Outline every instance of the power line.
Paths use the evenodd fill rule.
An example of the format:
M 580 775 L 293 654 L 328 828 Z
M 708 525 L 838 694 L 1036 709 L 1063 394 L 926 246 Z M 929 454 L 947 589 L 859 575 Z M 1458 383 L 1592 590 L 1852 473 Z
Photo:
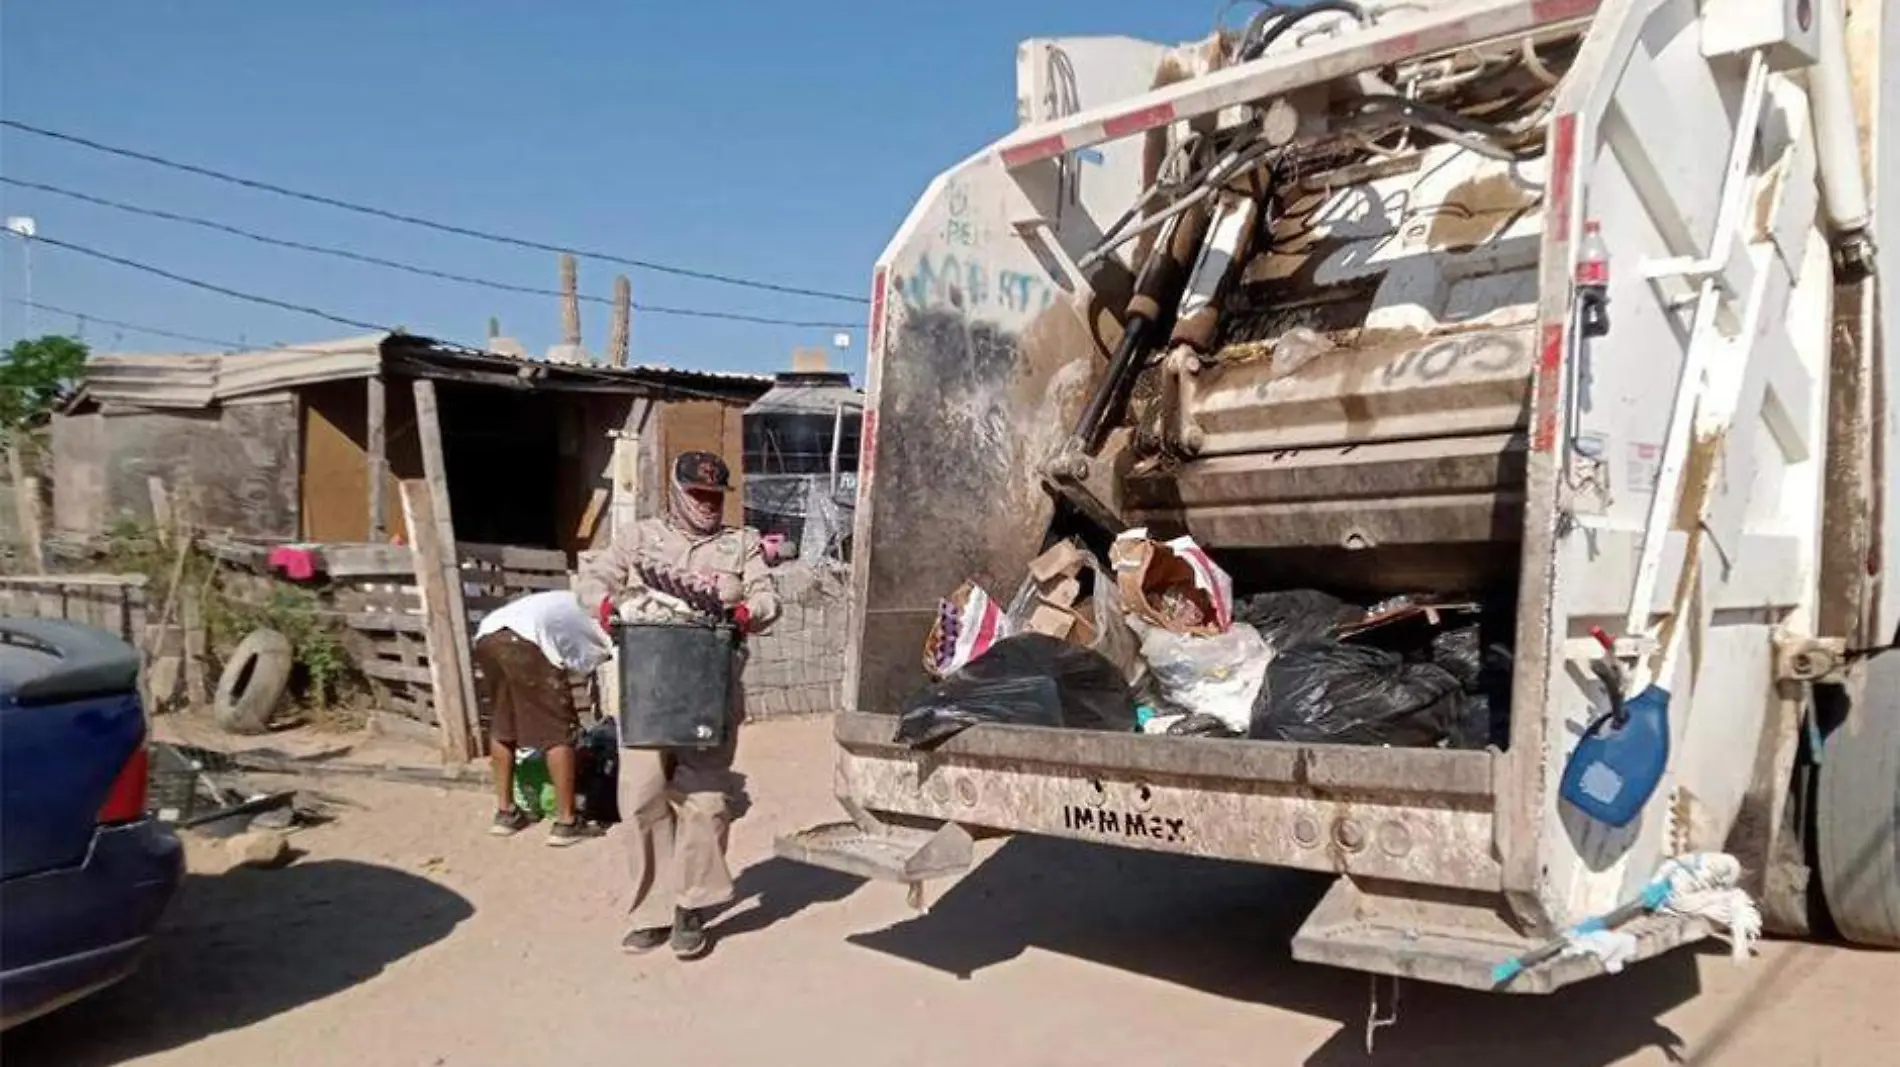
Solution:
M 213 338 L 177 332 L 101 316 L 47 303 L 8 296 L 7 301 L 22 306 L 51 313 L 71 316 L 85 325 L 100 325 L 152 336 L 235 350 L 240 350 L 251 346 L 226 339 Z
M 129 259 L 70 242 L 41 235 L 30 238 L 21 237 L 11 231 L 3 231 L 18 239 L 55 247 L 159 277 L 181 284 L 244 301 L 298 313 L 354 328 L 377 332 L 396 332 L 393 328 L 332 313 L 318 308 L 233 289 L 176 273 L 142 262 Z
M 333 257 L 465 285 L 527 295 L 559 297 L 564 295 L 557 289 L 524 285 L 450 272 L 334 246 L 313 244 L 256 232 L 211 219 L 114 200 L 55 185 L 0 175 L 0 183 L 63 197 L 131 214 L 194 226 L 272 246 Z M 858 329 L 863 323 L 799 320 L 722 311 L 634 302 L 632 308 L 642 313 L 803 328 Z M 589 303 L 611 305 L 609 298 L 584 293 L 578 298 Z
M 462 226 L 294 189 L 156 155 L 112 145 L 0 117 L 0 126 L 98 151 L 260 191 L 459 236 L 543 252 L 563 253 L 634 268 L 726 285 L 856 304 L 869 303 L 863 296 L 785 285 L 582 249 Z
M 278 345 L 259 346 L 241 342 L 180 333 L 139 324 L 101 317 L 66 307 L 14 297 L 6 297 L 7 302 L 59 314 L 69 315 L 88 324 L 97 324 L 160 337 L 216 346 L 236 352 L 266 349 L 271 352 L 332 354 L 334 350 Z M 648 390 L 664 398 L 707 400 L 726 402 L 731 400 L 731 394 L 676 385 L 646 385 Z M 600 379 L 603 373 L 620 374 L 625 369 L 582 365 L 560 365 L 562 370 Z M 495 356 L 495 353 L 437 340 L 436 344 L 442 347 L 476 355 Z M 637 372 L 645 368 L 632 368 Z

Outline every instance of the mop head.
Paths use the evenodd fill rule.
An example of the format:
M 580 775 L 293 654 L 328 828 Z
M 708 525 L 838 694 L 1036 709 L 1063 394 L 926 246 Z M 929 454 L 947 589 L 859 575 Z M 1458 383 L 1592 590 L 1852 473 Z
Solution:
M 1733 960 L 1740 962 L 1748 959 L 1761 935 L 1762 920 L 1758 908 L 1739 884 L 1742 876 L 1742 865 L 1734 856 L 1720 853 L 1694 853 L 1670 859 L 1663 864 L 1646 895 L 1660 891 L 1661 899 L 1656 909 L 1667 914 L 1704 919 L 1713 925 L 1716 935 L 1729 943 Z
M 1761 918 L 1757 907 L 1739 885 L 1743 868 L 1733 856 L 1717 853 L 1696 853 L 1667 859 L 1638 899 L 1610 913 L 1583 921 L 1564 935 L 1561 956 L 1594 956 L 1608 974 L 1616 974 L 1636 958 L 1640 946 L 1635 936 L 1617 927 L 1639 914 L 1646 912 L 1701 919 L 1712 925 L 1715 935 L 1730 943 L 1732 959 L 1746 961 L 1761 933 Z M 1515 971 L 1506 967 L 1495 974 L 1514 977 Z

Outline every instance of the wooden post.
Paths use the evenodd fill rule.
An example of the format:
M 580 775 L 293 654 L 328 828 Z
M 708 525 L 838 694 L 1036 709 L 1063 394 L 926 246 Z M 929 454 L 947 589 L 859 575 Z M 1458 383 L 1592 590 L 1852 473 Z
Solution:
M 413 384 L 418 432 L 424 467 L 424 488 L 429 509 L 420 525 L 413 516 L 407 518 L 411 543 L 418 550 L 418 574 L 424 569 L 421 560 L 426 528 L 443 587 L 443 606 L 451 631 L 453 679 L 458 695 L 464 759 L 478 755 L 474 743 L 479 735 L 470 646 L 470 636 L 451 507 L 444 452 L 434 381 L 418 378 Z M 443 709 L 441 690 L 437 691 L 438 709 Z
M 19 523 L 23 529 L 32 566 L 36 573 L 45 573 L 44 554 L 44 531 L 45 521 L 41 509 L 42 482 L 38 476 L 28 475 L 23 479 L 21 495 Z
M 147 478 L 153 518 L 153 525 L 161 546 L 170 547 L 174 527 L 174 511 L 170 494 L 163 480 L 155 475 Z
M 640 478 L 641 452 L 647 426 L 655 406 L 653 400 L 642 398 L 632 402 L 627 419 L 622 428 L 612 432 L 613 448 L 611 471 L 609 542 L 618 542 L 631 536 L 633 527 L 641 517 L 639 509 L 641 490 Z
M 368 541 L 381 543 L 387 539 L 387 522 L 385 489 L 388 467 L 386 449 L 386 391 L 384 378 L 379 374 L 366 379 L 367 410 L 366 437 Z
M 617 275 L 614 281 L 612 316 L 608 348 L 608 353 L 611 365 L 615 367 L 626 367 L 629 361 L 631 300 L 630 281 L 625 275 Z
M 17 520 L 21 531 L 31 571 L 37 574 L 44 574 L 43 537 L 39 504 L 39 479 L 26 476 L 18 440 L 8 440 L 7 459 L 10 478 L 14 487 Z
M 472 702 L 464 699 L 463 679 L 469 674 L 463 653 L 466 631 L 457 629 L 449 602 L 451 589 L 459 594 L 460 582 L 447 580 L 449 569 L 444 564 L 431 495 L 425 480 L 403 478 L 398 487 L 405 520 L 409 530 L 415 578 L 422 601 L 431 685 L 445 764 L 458 764 L 470 758 L 474 750 Z
M 199 589 L 192 588 L 185 591 L 181 609 L 182 624 L 184 629 L 183 666 L 187 699 L 192 708 L 209 707 L 211 696 L 205 670 L 205 659 L 208 649 L 208 639 L 202 609 L 202 599 Z

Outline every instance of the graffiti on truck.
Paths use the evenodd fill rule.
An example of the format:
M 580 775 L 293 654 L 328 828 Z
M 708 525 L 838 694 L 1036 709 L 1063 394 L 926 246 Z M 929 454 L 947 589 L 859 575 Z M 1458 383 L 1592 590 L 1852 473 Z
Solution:
M 1519 331 L 1501 330 L 1465 333 L 1441 339 L 1404 352 L 1384 369 L 1383 380 L 1388 386 L 1402 379 L 1411 379 L 1426 383 L 1439 382 L 1461 371 L 1460 377 L 1489 376 L 1529 368 L 1529 348 L 1525 336 Z
M 920 253 L 912 270 L 896 282 L 907 306 L 916 310 L 953 308 L 982 317 L 1013 318 L 1037 313 L 1048 307 L 1055 297 L 1052 287 L 1041 276 L 1009 268 L 994 267 L 977 255 L 941 251 Z

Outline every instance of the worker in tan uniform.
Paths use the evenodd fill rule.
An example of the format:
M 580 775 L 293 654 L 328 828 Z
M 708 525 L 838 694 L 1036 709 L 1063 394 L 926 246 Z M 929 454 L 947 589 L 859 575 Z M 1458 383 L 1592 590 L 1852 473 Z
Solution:
M 735 788 L 731 772 L 738 726 L 744 715 L 740 678 L 744 659 L 743 637 L 735 652 L 728 732 L 722 746 L 708 750 L 623 749 L 617 796 L 622 820 L 615 832 L 624 842 L 634 889 L 631 930 L 621 943 L 627 952 L 644 953 L 667 943 L 682 960 L 702 956 L 710 947 L 703 913 L 732 900 L 734 889 L 726 855 L 729 798 Z M 577 593 L 603 620 L 653 598 L 655 582 L 694 593 L 702 603 L 716 603 L 744 634 L 761 632 L 778 617 L 779 603 L 756 530 L 724 526 L 721 515 L 730 486 L 727 464 L 709 452 L 684 452 L 673 463 L 667 516 L 640 522 L 624 544 L 619 540 L 583 570 Z

